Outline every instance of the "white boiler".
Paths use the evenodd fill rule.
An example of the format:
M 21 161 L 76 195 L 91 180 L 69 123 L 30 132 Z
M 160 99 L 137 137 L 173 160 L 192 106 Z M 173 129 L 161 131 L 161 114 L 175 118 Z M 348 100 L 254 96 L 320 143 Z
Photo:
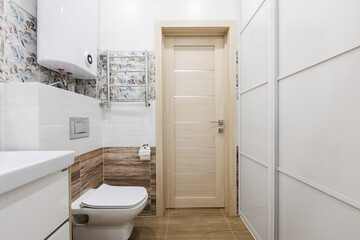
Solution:
M 38 31 L 37 34 L 37 56 L 39 64 L 47 68 L 57 71 L 62 71 L 71 73 L 74 78 L 85 79 L 94 79 L 97 74 L 97 0 L 37 0 Z

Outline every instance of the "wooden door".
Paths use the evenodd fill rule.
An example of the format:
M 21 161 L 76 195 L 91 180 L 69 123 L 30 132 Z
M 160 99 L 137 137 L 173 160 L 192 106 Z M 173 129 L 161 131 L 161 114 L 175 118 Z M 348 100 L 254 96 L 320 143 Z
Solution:
M 164 111 L 166 129 L 164 138 L 166 142 L 165 157 L 166 179 L 166 202 L 168 208 L 215 207 L 224 207 L 224 133 L 220 132 L 227 126 L 218 121 L 224 119 L 224 76 L 224 66 L 225 62 L 224 55 L 224 41 L 223 36 L 207 37 L 166 37 L 164 49 L 165 87 L 165 93 L 166 101 Z

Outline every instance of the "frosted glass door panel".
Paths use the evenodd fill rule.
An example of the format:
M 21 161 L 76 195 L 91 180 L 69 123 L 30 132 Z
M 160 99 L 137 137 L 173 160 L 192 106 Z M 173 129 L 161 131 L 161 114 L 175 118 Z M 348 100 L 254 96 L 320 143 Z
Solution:
M 268 61 L 269 57 L 268 30 L 268 10 L 267 3 L 264 3 L 259 10 L 240 37 L 241 44 L 240 45 L 240 59 L 241 69 L 240 73 L 241 81 L 240 80 L 241 87 L 241 91 L 249 90 L 249 89 L 267 81 L 269 74 L 269 68 Z
M 358 0 L 296 0 L 279 0 L 279 38 L 280 76 L 284 76 L 314 64 L 350 49 L 360 45 L 360 27 L 359 29 L 360 16 L 359 12 L 360 8 L 360 1 Z
M 241 193 L 242 197 L 242 212 L 250 223 L 254 230 L 255 230 L 262 240 L 267 240 L 268 222 L 268 172 L 267 168 L 245 157 L 241 157 L 242 191 Z
M 279 225 L 280 223 L 279 236 L 279 240 L 359 240 L 360 236 L 360 211 L 356 210 L 350 206 L 289 177 L 280 173 L 279 180 Z
M 283 80 L 279 81 L 279 134 L 280 144 L 279 159 L 280 167 L 284 168 L 321 185 L 354 199 L 360 203 L 360 176 L 359 172 L 360 166 L 359 158 L 360 154 L 360 91 L 360 48 L 332 60 Z
M 241 152 L 264 163 L 267 163 L 268 143 L 268 89 L 267 84 L 260 87 L 241 95 L 241 117 L 242 115 L 241 130 L 242 135 L 241 144 Z

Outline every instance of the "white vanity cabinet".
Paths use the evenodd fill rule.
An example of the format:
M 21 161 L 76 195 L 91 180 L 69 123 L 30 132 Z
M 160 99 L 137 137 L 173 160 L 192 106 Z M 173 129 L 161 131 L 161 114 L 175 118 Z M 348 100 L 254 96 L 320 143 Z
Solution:
M 41 177 L 30 181 L 20 186 L 0 194 L 0 239 L 13 240 L 40 240 L 45 239 L 58 240 L 56 239 L 66 240 L 70 239 L 69 218 L 69 189 L 68 164 L 72 164 L 70 160 L 69 162 L 61 162 L 66 165 L 64 169 L 52 170 L 50 174 Z M 19 171 L 18 178 L 28 179 L 27 171 Z M 19 180 L 8 178 L 7 181 L 0 181 L 0 185 L 8 183 L 10 185 Z M 6 166 L 6 159 L 0 154 L 0 167 Z M 4 172 L 0 171 L 0 179 L 6 177 Z M 49 166 L 53 167 L 55 163 L 49 164 L 52 162 L 46 161 Z M 42 171 L 47 168 L 46 164 L 42 166 Z M 28 172 L 33 174 L 36 169 Z M 60 157 L 57 161 L 65 160 Z M 72 152 L 68 156 L 73 158 Z M 42 164 L 42 162 L 37 162 L 36 165 Z M 9 174 L 14 171 L 8 171 Z

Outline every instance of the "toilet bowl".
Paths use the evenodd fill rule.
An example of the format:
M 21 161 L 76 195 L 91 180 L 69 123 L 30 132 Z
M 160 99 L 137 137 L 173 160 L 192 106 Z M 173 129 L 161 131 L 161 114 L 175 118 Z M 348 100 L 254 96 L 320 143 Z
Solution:
M 89 190 L 79 198 L 71 204 L 73 231 L 73 240 L 127 240 L 130 236 L 133 229 L 133 220 L 144 208 L 147 202 L 148 196 L 146 189 L 142 187 L 111 186 L 103 183 L 98 189 L 91 189 Z

